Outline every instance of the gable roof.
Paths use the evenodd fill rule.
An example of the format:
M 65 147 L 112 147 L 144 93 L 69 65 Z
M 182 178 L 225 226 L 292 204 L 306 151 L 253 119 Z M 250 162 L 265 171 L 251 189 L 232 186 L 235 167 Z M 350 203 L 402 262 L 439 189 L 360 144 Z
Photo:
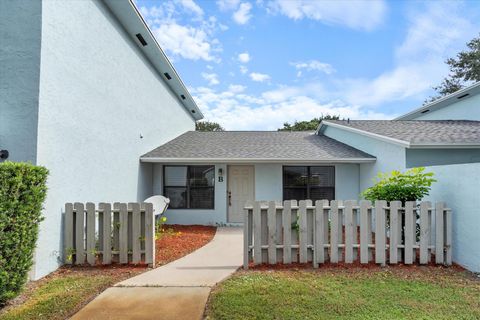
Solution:
M 421 107 L 414 110 L 396 118 L 393 120 L 413 120 L 418 117 L 425 113 L 435 111 L 441 109 L 457 102 L 461 100 L 461 99 L 465 99 L 480 93 L 480 81 L 470 86 L 459 90 L 455 92 L 444 97 L 438 99 Z
M 339 128 L 378 139 L 383 140 L 409 148 L 449 148 L 453 147 L 474 148 L 480 147 L 480 121 L 454 120 L 411 120 L 407 121 L 387 120 L 328 120 L 321 123 L 319 128 L 319 132 L 323 132 L 323 126 L 330 126 Z
M 375 161 L 375 157 L 323 135 L 317 135 L 313 132 L 253 131 L 238 131 L 206 132 L 190 131 L 140 157 L 142 162 L 224 162 L 247 163 L 259 162 L 306 163 L 320 163 L 343 162 L 355 163 Z
M 102 0 L 118 20 L 127 33 L 140 50 L 150 62 L 163 80 L 176 96 L 180 103 L 196 121 L 203 118 L 203 115 L 193 98 L 170 61 L 167 57 L 155 38 L 136 6 L 132 0 Z M 139 33 L 147 45 L 142 44 L 137 36 Z M 166 77 L 165 72 L 169 75 L 170 79 Z

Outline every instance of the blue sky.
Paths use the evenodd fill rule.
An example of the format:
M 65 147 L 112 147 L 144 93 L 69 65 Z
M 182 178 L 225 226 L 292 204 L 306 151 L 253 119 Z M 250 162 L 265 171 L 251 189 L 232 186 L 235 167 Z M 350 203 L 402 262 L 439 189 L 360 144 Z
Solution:
M 308 120 L 322 114 L 334 114 L 353 119 L 389 119 L 419 106 L 429 96 L 433 94 L 431 87 L 438 84 L 449 72 L 444 60 L 465 48 L 465 43 L 480 33 L 480 1 L 463 2 L 387 1 L 308 1 L 227 0 L 211 1 L 173 0 L 169 1 L 137 0 L 137 5 L 163 49 L 171 60 L 204 114 L 206 120 L 217 121 L 229 130 L 274 130 L 287 121 Z

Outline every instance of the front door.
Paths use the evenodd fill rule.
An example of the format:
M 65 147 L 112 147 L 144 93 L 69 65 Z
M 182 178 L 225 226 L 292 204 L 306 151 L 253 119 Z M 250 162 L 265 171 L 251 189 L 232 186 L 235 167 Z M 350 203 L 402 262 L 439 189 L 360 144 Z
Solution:
M 228 166 L 228 188 L 227 192 L 228 202 L 228 222 L 235 223 L 243 222 L 243 215 L 245 203 L 250 200 L 250 202 L 254 200 L 254 166 L 240 166 Z

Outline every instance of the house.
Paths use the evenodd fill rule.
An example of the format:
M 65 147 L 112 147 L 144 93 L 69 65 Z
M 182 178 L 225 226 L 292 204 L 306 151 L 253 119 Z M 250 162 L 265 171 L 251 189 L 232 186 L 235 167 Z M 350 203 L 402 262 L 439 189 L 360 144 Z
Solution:
M 433 173 L 438 181 L 433 187 L 428 200 L 446 202 L 453 210 L 454 260 L 471 270 L 480 271 L 480 247 L 476 245 L 480 239 L 477 230 L 480 225 L 479 207 L 480 173 L 480 120 L 479 106 L 480 102 L 480 83 L 434 102 L 404 116 L 396 120 L 366 120 L 322 121 L 317 132 L 234 132 L 187 132 L 141 156 L 142 163 L 153 163 L 153 193 L 166 195 L 171 201 L 167 216 L 171 223 L 190 224 L 233 224 L 242 222 L 243 205 L 247 200 L 330 199 L 359 199 L 361 192 L 370 186 L 378 173 L 423 166 Z M 427 113 L 430 119 L 423 120 Z
M 9 160 L 30 162 L 47 167 L 51 172 L 48 182 L 49 190 L 44 212 L 46 219 L 42 222 L 32 278 L 37 279 L 56 269 L 61 262 L 62 210 L 66 202 L 116 202 L 141 201 L 152 195 L 161 194 L 171 198 L 167 216 L 171 224 L 237 224 L 242 222 L 243 205 L 248 200 L 359 199 L 361 191 L 371 185 L 377 173 L 423 166 L 434 172 L 438 181 L 433 187 L 429 200 L 444 201 L 454 210 L 454 260 L 472 270 L 480 272 L 480 249 L 478 245 L 480 172 L 480 85 L 476 84 L 391 121 L 323 121 L 316 132 L 270 132 L 260 131 L 194 132 L 195 122 L 203 116 L 182 81 L 156 41 L 131 0 L 86 0 L 69 2 L 0 2 L 1 57 L 2 65 L 0 92 L 0 149 L 9 151 Z
M 152 165 L 139 162 L 139 156 L 195 127 L 195 121 L 203 117 L 183 83 L 142 19 L 133 2 L 126 0 L 108 0 L 102 1 L 87 0 L 83 1 L 0 1 L 0 149 L 7 150 L 11 161 L 26 161 L 47 167 L 50 171 L 47 198 L 31 278 L 37 279 L 56 269 L 61 262 L 62 213 L 65 202 L 138 201 L 146 199 L 151 193 Z

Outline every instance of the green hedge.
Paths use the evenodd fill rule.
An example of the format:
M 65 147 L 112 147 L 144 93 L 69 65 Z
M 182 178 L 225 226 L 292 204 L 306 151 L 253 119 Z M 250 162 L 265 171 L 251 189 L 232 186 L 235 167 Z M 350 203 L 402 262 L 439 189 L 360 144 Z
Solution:
M 33 254 L 38 236 L 39 224 L 42 219 L 42 205 L 46 196 L 46 182 L 49 171 L 45 168 L 26 163 L 2 162 L 0 166 L 0 305 L 19 294 L 27 279 L 28 273 L 33 263 Z

